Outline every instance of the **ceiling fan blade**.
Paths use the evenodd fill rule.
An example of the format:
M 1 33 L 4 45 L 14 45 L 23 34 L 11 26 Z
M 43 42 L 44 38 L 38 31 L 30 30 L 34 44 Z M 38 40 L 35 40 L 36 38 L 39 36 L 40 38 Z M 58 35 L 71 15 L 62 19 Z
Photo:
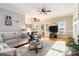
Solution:
M 45 15 L 47 15 L 46 11 L 45 13 L 44 11 Z
M 38 13 L 41 14 L 42 14 L 42 12 Z
M 38 14 L 43 14 L 47 15 L 47 13 L 46 12 L 42 12 Z
M 46 12 L 51 12 L 51 10 L 47 10 Z

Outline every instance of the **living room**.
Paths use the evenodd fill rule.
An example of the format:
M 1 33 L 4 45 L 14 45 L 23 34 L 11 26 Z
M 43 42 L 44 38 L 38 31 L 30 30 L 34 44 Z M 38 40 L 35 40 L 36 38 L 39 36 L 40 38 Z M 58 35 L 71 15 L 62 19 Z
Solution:
M 70 49 L 72 45 L 72 43 L 74 44 L 75 43 L 76 44 L 75 47 L 79 45 L 78 39 L 79 37 L 78 38 L 78 34 L 77 32 L 79 31 L 78 26 L 79 22 L 78 17 L 79 19 L 79 14 L 77 13 L 79 13 L 78 9 L 79 9 L 78 5 L 79 5 L 78 3 L 0 3 L 0 55 L 3 56 L 7 56 L 5 55 L 11 56 L 9 55 L 14 56 L 12 55 L 17 56 L 62 56 L 79 55 L 79 52 L 75 49 L 76 51 L 73 51 L 74 49 Z M 40 37 L 38 38 L 42 41 L 36 42 L 32 40 L 35 37 L 36 40 L 38 35 Z M 34 33 L 34 37 L 32 37 L 32 33 Z M 73 41 L 75 42 L 73 43 L 74 42 L 70 42 Z M 29 49 L 32 48 L 34 49 Z M 51 27 L 53 28 L 50 28 Z

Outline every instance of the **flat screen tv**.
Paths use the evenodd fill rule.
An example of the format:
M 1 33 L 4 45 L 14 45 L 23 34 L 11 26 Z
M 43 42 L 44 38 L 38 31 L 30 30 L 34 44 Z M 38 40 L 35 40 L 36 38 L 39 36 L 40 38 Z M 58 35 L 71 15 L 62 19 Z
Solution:
M 59 32 L 58 31 L 58 26 L 49 26 L 49 31 L 55 33 Z

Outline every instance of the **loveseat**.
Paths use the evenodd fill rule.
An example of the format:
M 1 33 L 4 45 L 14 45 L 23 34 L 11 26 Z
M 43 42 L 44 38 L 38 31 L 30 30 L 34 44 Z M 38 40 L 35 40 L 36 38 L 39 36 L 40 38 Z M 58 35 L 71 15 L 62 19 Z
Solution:
M 0 36 L 2 36 L 3 40 L 4 43 L 6 43 L 9 47 L 13 48 L 29 42 L 28 41 L 29 41 L 30 37 L 27 35 L 27 33 L 22 33 L 22 32 L 3 32 L 3 33 L 0 33 Z M 25 34 L 23 35 L 23 34 Z M 26 35 L 24 36 L 24 35 Z

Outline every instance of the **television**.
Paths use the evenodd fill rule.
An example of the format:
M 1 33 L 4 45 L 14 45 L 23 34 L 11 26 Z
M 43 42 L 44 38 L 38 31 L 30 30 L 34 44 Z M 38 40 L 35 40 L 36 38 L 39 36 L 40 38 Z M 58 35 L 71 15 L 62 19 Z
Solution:
M 58 26 L 49 26 L 49 31 L 55 33 L 59 32 L 58 31 Z

